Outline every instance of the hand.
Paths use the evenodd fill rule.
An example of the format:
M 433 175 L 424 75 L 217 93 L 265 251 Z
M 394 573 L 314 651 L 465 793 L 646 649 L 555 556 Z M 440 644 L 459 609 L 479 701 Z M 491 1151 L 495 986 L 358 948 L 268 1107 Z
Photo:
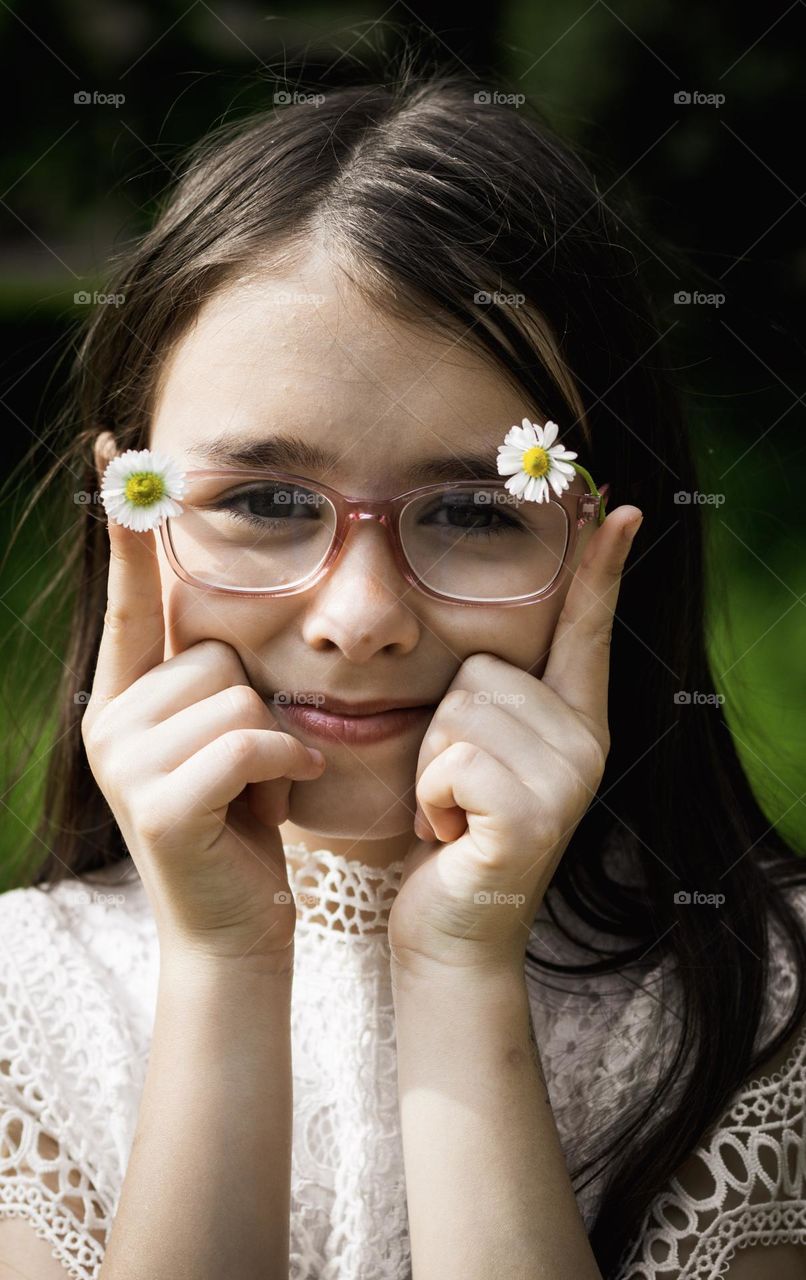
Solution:
M 463 662 L 431 720 L 420 748 L 415 796 L 436 840 L 416 838 L 405 858 L 400 886 L 389 915 L 389 940 L 393 962 L 403 969 L 465 966 L 522 970 L 530 927 L 562 855 L 600 784 L 610 746 L 607 711 L 611 632 L 622 572 L 632 539 L 627 532 L 641 512 L 626 505 L 611 513 L 590 539 L 558 618 L 544 674 L 540 679 L 489 653 L 474 653 Z
M 220 640 L 204 640 L 166 661 L 161 583 L 153 532 L 135 532 L 109 520 L 110 554 L 107 608 L 92 692 L 82 720 L 82 734 L 90 768 L 112 811 L 152 903 L 162 948 L 189 949 L 218 958 L 243 958 L 290 970 L 296 909 L 289 887 L 279 823 L 286 820 L 291 781 L 319 778 L 323 767 L 300 741 L 276 728 L 277 722 L 249 681 L 235 650 Z

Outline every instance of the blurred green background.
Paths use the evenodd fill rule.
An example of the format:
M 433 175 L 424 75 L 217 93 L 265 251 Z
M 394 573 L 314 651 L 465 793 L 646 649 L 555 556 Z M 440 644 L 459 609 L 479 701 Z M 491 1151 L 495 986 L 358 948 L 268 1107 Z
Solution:
M 305 4 L 277 13 L 249 0 L 42 3 L 0 5 L 6 133 L 0 168 L 0 385 L 7 473 L 43 434 L 59 399 L 71 334 L 85 307 L 75 295 L 102 289 L 108 252 L 144 228 L 185 147 L 218 122 L 267 103 L 276 88 L 355 83 L 373 69 L 376 52 L 414 41 L 422 56 L 470 68 L 483 88 L 506 87 L 536 97 L 560 131 L 603 165 L 602 198 L 629 190 L 661 244 L 680 245 L 723 304 L 679 305 L 674 294 L 702 287 L 701 280 L 683 280 L 668 258 L 625 229 L 624 235 L 651 283 L 683 377 L 701 465 L 701 492 L 725 494 L 723 505 L 706 507 L 713 602 L 711 645 L 718 685 L 742 756 L 768 816 L 800 849 L 806 849 L 806 528 L 804 524 L 803 317 L 806 267 L 798 121 L 803 118 L 804 81 L 801 64 L 804 6 L 720 11 L 692 1 L 517 0 L 485 6 L 470 26 L 467 8 L 454 4 Z M 18 622 L 28 602 L 59 565 L 58 534 L 40 511 L 12 552 L 0 587 L 7 746 L 28 731 L 24 699 L 15 696 L 20 668 L 42 660 L 56 673 L 60 647 Z M 0 868 L 9 868 L 34 819 L 42 762 L 1 799 Z M 0 515 L 5 546 L 23 499 L 5 499 Z M 43 443 L 25 485 L 50 456 Z

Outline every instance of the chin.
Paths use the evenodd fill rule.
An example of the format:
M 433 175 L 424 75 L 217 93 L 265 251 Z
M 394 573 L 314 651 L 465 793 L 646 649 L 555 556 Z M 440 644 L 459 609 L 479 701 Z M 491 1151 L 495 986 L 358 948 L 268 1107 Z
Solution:
M 318 784 L 295 784 L 290 788 L 288 822 L 324 838 L 363 840 L 384 839 L 401 835 L 411 830 L 412 818 L 415 803 L 413 786 L 403 800 L 390 806 L 390 792 L 375 782 L 372 789 L 367 788 L 367 795 L 350 796 L 351 802 L 345 803 L 342 786 L 341 804 L 325 796 L 315 796 L 310 789 L 306 796 L 299 788 Z

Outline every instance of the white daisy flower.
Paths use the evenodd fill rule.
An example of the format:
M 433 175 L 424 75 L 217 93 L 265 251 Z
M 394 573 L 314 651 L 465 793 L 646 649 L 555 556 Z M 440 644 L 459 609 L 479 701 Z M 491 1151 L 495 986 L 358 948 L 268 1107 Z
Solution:
M 164 517 L 181 515 L 184 509 L 177 500 L 183 496 L 185 489 L 185 476 L 173 459 L 159 451 L 129 449 L 112 459 L 107 466 L 102 479 L 101 498 L 109 518 L 135 531 L 143 531 L 157 527 Z
M 499 474 L 511 476 L 504 485 L 510 492 L 525 499 L 539 501 L 550 501 L 549 484 L 558 496 L 569 487 L 577 468 L 571 461 L 578 453 L 566 450 L 559 444 L 553 444 L 560 428 L 554 421 L 548 421 L 543 428 L 524 417 L 521 426 L 514 426 L 508 431 L 503 444 L 498 446 L 497 466 Z

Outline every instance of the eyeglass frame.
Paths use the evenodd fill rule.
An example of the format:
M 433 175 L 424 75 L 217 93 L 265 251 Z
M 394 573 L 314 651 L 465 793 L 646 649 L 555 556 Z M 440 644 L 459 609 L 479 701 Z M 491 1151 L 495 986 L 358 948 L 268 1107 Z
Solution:
M 198 477 L 236 477 L 271 478 L 317 491 L 329 500 L 335 509 L 336 521 L 330 546 L 318 568 L 305 579 L 289 587 L 273 589 L 232 587 L 207 583 L 195 577 L 181 565 L 172 543 L 170 531 L 171 521 L 182 516 L 167 517 L 160 522 L 160 530 L 164 551 L 173 571 L 183 581 L 201 590 L 252 598 L 284 598 L 311 589 L 327 575 L 344 546 L 351 522 L 357 519 L 375 519 L 386 528 L 397 568 L 408 583 L 435 600 L 461 606 L 510 607 L 537 603 L 546 599 L 558 589 L 576 545 L 579 530 L 593 519 L 602 524 L 610 484 L 605 483 L 594 492 L 579 494 L 565 490 L 558 496 L 552 488 L 548 500 L 562 507 L 566 518 L 567 539 L 562 561 L 549 585 L 527 596 L 511 599 L 469 600 L 447 595 L 430 587 L 417 577 L 406 558 L 400 537 L 399 520 L 404 507 L 416 498 L 428 493 L 484 486 L 506 490 L 506 479 L 469 479 L 452 482 L 439 482 L 415 488 L 387 499 L 350 498 L 323 482 L 272 468 L 210 468 L 186 470 L 183 475 Z

